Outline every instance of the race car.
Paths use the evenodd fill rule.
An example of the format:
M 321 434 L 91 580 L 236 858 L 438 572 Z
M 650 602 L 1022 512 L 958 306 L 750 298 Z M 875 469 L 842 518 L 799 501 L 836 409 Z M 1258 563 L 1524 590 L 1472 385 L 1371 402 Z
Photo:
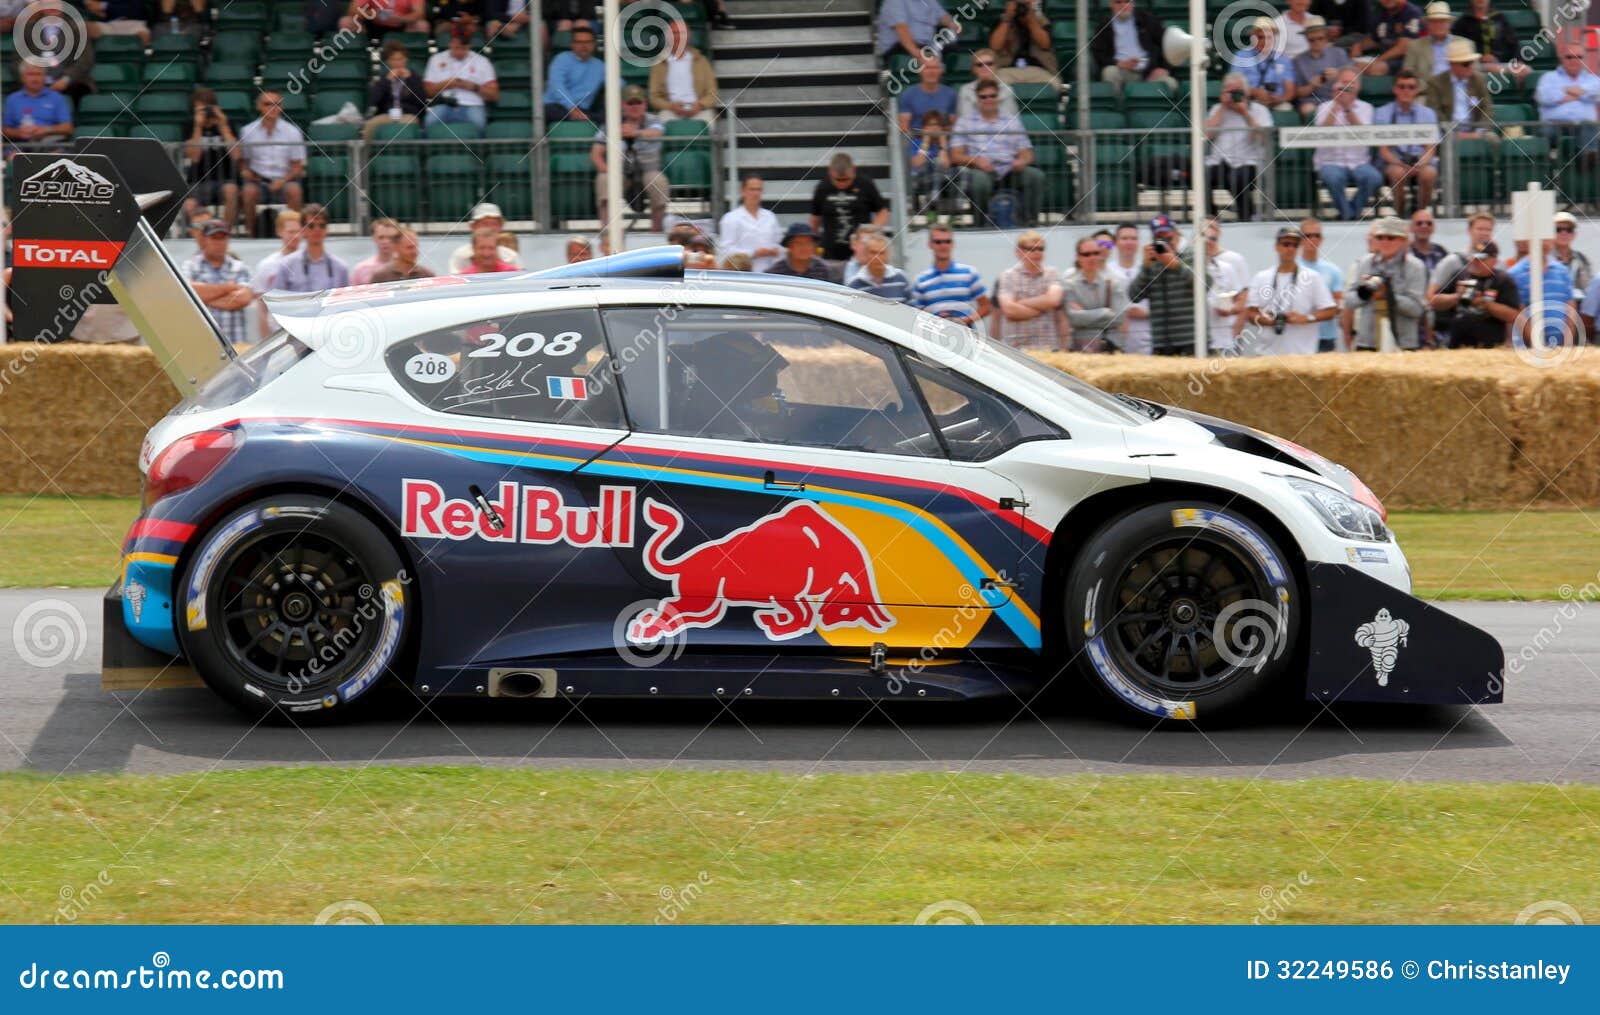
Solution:
M 1100 390 L 954 323 L 837 284 L 683 268 L 683 250 L 664 246 L 546 271 L 427 279 L 267 297 L 280 330 L 250 349 L 235 349 L 173 288 L 160 246 L 141 224 L 110 281 L 186 397 L 143 443 L 144 508 L 127 536 L 122 575 L 106 595 L 105 670 L 187 667 L 244 712 L 304 722 L 350 718 L 388 681 L 423 697 L 902 699 L 1034 698 L 1085 681 L 1130 718 L 1223 722 L 1289 699 L 1475 705 L 1502 700 L 1504 656 L 1493 637 L 1411 596 L 1409 567 L 1376 497 L 1350 472 L 1291 442 L 1215 419 Z M 113 179 L 110 160 L 85 155 L 86 168 Z

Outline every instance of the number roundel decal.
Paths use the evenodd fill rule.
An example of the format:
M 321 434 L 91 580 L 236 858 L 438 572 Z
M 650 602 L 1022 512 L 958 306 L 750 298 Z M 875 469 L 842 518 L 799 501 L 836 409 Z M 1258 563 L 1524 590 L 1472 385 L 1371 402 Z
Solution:
M 437 353 L 421 352 L 410 357 L 405 363 L 405 373 L 408 378 L 423 384 L 440 384 L 451 380 L 457 372 L 456 362 L 451 358 Z

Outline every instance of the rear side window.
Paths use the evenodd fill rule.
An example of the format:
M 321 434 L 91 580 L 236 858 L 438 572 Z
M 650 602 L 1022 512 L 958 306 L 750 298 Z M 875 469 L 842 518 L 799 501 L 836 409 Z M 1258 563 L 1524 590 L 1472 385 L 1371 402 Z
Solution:
M 590 308 L 507 315 L 425 333 L 391 347 L 385 357 L 390 370 L 407 392 L 431 409 L 460 415 L 619 429 L 626 427 L 597 312 Z
M 232 360 L 217 373 L 200 385 L 195 394 L 176 410 L 180 412 L 218 408 L 239 402 L 282 375 L 307 355 L 310 349 L 285 331 L 279 330 L 246 353 Z

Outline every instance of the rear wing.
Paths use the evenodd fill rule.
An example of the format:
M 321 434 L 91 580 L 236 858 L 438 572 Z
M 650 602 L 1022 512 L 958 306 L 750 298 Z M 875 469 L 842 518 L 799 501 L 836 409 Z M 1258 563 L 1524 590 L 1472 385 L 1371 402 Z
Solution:
M 9 170 L 17 181 L 16 213 L 13 224 L 13 275 L 10 290 L 14 339 L 50 342 L 65 340 L 90 304 L 117 302 L 123 309 L 182 396 L 187 397 L 237 355 L 202 302 L 193 294 L 159 238 L 175 216 L 186 188 L 184 180 L 158 142 L 148 139 L 100 139 L 83 142 L 77 151 L 17 154 Z

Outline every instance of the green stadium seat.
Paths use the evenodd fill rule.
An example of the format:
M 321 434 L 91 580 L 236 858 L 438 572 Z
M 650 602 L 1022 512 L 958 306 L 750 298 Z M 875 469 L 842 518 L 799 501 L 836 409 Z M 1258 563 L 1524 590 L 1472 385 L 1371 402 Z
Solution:
M 184 35 L 161 35 L 153 40 L 149 62 L 157 64 L 163 64 L 171 62 L 197 64 L 200 58 L 200 50 L 192 36 Z
M 379 143 L 385 143 L 399 141 L 414 141 L 423 139 L 422 125 L 415 123 L 381 123 L 373 130 L 372 141 Z
M 184 128 L 174 124 L 154 124 L 144 123 L 134 125 L 128 128 L 127 136 L 131 138 L 149 138 L 168 143 L 182 142 L 187 134 Z
M 74 138 L 99 137 L 121 137 L 126 136 L 121 127 L 113 124 L 105 124 L 90 126 L 81 125 L 75 125 Z
M 341 123 L 325 124 L 312 123 L 307 130 L 308 140 L 315 142 L 346 142 L 358 140 L 361 134 L 361 126 Z
M 451 153 L 447 154 L 430 154 L 427 163 L 428 218 L 436 220 L 464 221 L 473 205 L 482 200 L 486 167 L 476 154 Z
M 1136 145 L 1120 140 L 1097 140 L 1094 151 L 1096 188 L 1093 197 L 1097 210 L 1117 212 L 1134 211 L 1137 207 L 1137 190 L 1136 186 L 1137 150 Z
M 75 125 L 84 126 L 103 125 L 118 121 L 134 122 L 135 119 L 128 104 L 133 98 L 132 93 L 87 94 L 79 101 L 74 120 Z
M 484 196 L 500 206 L 509 219 L 532 219 L 532 165 L 529 151 L 524 149 L 517 152 L 502 152 L 489 155 L 488 186 Z
M 137 90 L 139 79 L 138 69 L 134 65 L 124 64 L 99 64 L 92 69 L 92 80 L 97 90 L 103 92 L 121 89 Z
M 1495 119 L 1499 124 L 1507 124 L 1530 123 L 1538 120 L 1536 107 L 1530 104 L 1514 102 L 1495 103 L 1494 109 Z
M 281 95 L 283 115 L 291 121 L 299 125 L 305 124 L 309 118 L 310 103 L 308 97 L 302 93 L 286 92 Z
M 1092 108 L 1090 112 L 1089 129 L 1094 131 L 1105 130 L 1119 130 L 1128 128 L 1127 115 L 1113 109 Z M 1070 125 L 1076 117 L 1075 111 L 1068 114 L 1068 121 Z
M 312 101 L 311 114 L 313 120 L 337 114 L 346 103 L 350 103 L 359 111 L 365 112 L 366 98 L 365 94 L 359 91 L 351 90 L 332 91 L 320 89 Z
M 217 26 L 219 30 L 249 30 L 258 35 L 265 33 L 269 27 L 268 4 L 253 0 L 232 0 L 217 7 Z
M 388 216 L 403 221 L 418 219 L 422 206 L 420 197 L 424 189 L 420 184 L 423 179 L 420 159 L 414 154 L 381 154 L 372 158 L 367 166 L 368 191 L 373 207 L 373 215 Z
M 245 91 L 227 90 L 217 92 L 217 104 L 226 116 L 236 131 L 255 118 L 256 114 L 251 95 Z
M 344 91 L 351 90 L 359 90 L 364 94 L 371 77 L 371 69 L 367 63 L 335 62 L 324 67 L 315 75 L 314 84 L 318 92 L 329 89 Z
M 386 46 L 391 41 L 397 41 L 405 45 L 409 53 L 413 57 L 421 56 L 426 57 L 429 47 L 430 37 L 427 33 L 419 32 L 392 32 L 385 36 L 384 42 Z
M 1055 110 L 1059 105 L 1059 95 L 1054 85 L 1047 83 L 1034 83 L 1020 82 L 1011 86 L 1020 110 L 1042 112 Z
M 213 63 L 223 62 L 239 65 L 248 65 L 252 71 L 260 63 L 262 52 L 261 38 L 256 33 L 245 31 L 221 31 L 214 35 L 210 51 L 210 58 Z
M 206 69 L 204 80 L 207 85 L 217 90 L 229 89 L 234 90 L 255 91 L 256 68 L 254 64 L 246 65 L 217 61 L 213 61 Z
M 305 60 L 311 57 L 317 42 L 312 35 L 304 30 L 304 20 L 299 31 L 276 31 L 266 40 L 266 55 L 268 60 Z
M 486 138 L 490 140 L 509 140 L 530 141 L 532 137 L 532 126 L 530 122 L 517 120 L 499 120 L 487 124 L 486 131 Z
M 338 221 L 348 220 L 352 192 L 349 158 L 341 154 L 329 154 L 331 149 L 309 151 L 307 163 L 307 187 L 309 198 L 326 206 L 331 217 Z
M 531 119 L 533 111 L 531 93 L 516 91 L 502 91 L 499 100 L 491 107 L 490 114 L 491 119 L 499 120 L 508 119 Z
M 267 62 L 262 71 L 262 88 L 288 93 L 307 90 L 308 86 L 315 86 L 314 77 L 303 60 L 278 60 Z M 297 87 L 291 87 L 291 83 L 298 83 Z
M 186 95 L 194 90 L 195 84 L 196 70 L 194 65 L 181 63 L 162 63 L 150 62 L 143 67 L 142 89 L 146 92 L 180 92 Z
M 1394 78 L 1390 76 L 1363 76 L 1360 80 L 1360 98 L 1376 107 L 1383 104 L 1393 101 L 1393 88 Z
M 307 27 L 306 12 L 303 4 L 289 3 L 274 3 L 270 28 L 273 33 L 286 32 L 304 32 Z
M 185 92 L 147 92 L 135 99 L 134 112 L 139 122 L 147 124 L 174 124 L 184 128 L 193 124 L 193 111 L 189 95 Z
M 1537 182 L 1546 190 L 1551 186 L 1549 157 L 1550 141 L 1537 135 L 1518 138 L 1504 138 L 1501 144 L 1502 168 L 1505 187 L 1508 192 L 1524 191 L 1529 183 Z
M 550 203 L 552 216 L 558 221 L 595 218 L 597 213 L 594 204 L 594 168 L 587 153 L 565 152 L 551 155 L 549 164 L 550 178 Z
M 141 40 L 132 36 L 104 36 L 94 42 L 95 60 L 96 64 L 115 63 L 127 63 L 142 64 L 145 59 L 145 50 Z

